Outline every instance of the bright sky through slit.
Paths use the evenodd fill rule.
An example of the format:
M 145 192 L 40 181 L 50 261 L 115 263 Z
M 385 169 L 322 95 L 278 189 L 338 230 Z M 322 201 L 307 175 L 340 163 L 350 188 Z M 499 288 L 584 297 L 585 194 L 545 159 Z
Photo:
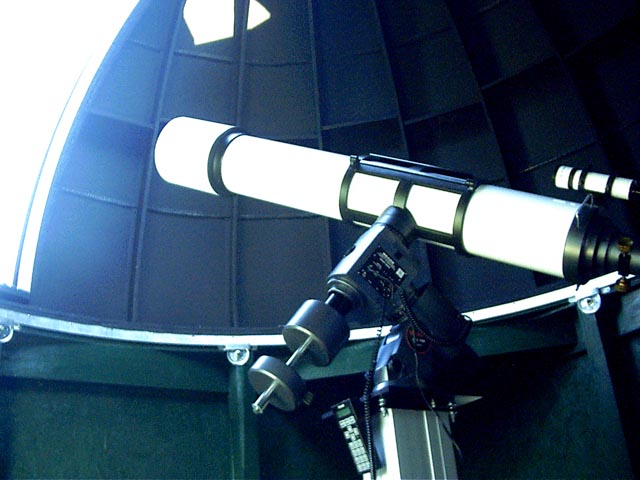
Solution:
M 194 46 L 234 37 L 234 0 L 187 0 L 183 10 L 183 16 L 194 41 Z M 250 0 L 248 14 L 247 29 L 250 30 L 270 19 L 270 12 L 256 0 Z
M 0 3 L 0 60 L 2 67 L 0 84 L 0 284 L 13 285 L 18 251 L 22 233 L 37 178 L 54 132 L 76 83 L 92 55 L 105 55 L 103 44 L 109 45 L 138 0 L 20 0 Z M 29 270 L 27 285 L 22 285 L 23 289 L 29 290 L 31 274 Z M 26 262 L 31 266 L 34 262 L 32 258 Z M 24 252 L 32 257 L 36 252 Z

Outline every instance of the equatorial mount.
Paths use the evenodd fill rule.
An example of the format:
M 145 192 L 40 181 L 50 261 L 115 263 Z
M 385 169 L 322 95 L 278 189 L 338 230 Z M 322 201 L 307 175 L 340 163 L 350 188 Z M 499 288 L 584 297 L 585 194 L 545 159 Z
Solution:
M 349 326 L 345 318 L 351 311 L 362 310 L 369 316 L 382 316 L 386 306 L 394 308 L 395 291 L 401 290 L 410 298 L 414 297 L 415 288 L 413 282 L 417 275 L 417 262 L 407 247 L 413 239 L 415 224 L 409 211 L 395 207 L 389 207 L 378 219 L 356 242 L 327 278 L 328 295 L 325 303 L 314 299 L 306 300 L 283 328 L 283 337 L 292 354 L 285 362 L 271 356 L 261 356 L 249 370 L 249 380 L 259 396 L 252 406 L 254 413 L 261 414 L 269 403 L 284 411 L 292 411 L 302 403 L 306 394 L 305 382 L 293 368 L 307 354 L 317 366 L 326 366 L 331 362 L 349 338 Z M 403 308 L 399 302 L 395 309 Z

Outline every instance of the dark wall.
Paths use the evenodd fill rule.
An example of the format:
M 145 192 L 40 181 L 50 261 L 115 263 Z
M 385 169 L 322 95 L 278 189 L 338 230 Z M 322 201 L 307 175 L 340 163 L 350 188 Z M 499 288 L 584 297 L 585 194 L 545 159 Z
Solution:
M 0 458 L 0 477 L 5 478 L 213 478 L 230 478 L 229 449 L 229 418 L 224 414 L 226 405 L 224 396 L 199 393 L 108 386 L 85 383 L 79 384 L 29 380 L 2 380 L 0 399 L 4 417 L 1 427 L 3 452 Z
M 317 367 L 304 360 L 299 369 L 314 396 L 312 404 L 287 413 L 269 406 L 262 416 L 252 415 L 250 405 L 256 397 L 247 380 L 246 367 L 232 366 L 217 348 L 169 348 L 36 334 L 25 329 L 0 348 L 0 478 L 359 478 L 334 419 L 322 419 L 334 403 L 350 397 L 357 407 L 365 385 L 363 372 L 369 368 L 376 341 L 356 342 L 343 349 L 329 367 Z M 638 449 L 638 361 L 638 326 L 637 291 L 621 299 L 607 298 L 597 315 L 578 315 L 574 308 L 477 325 L 467 341 L 482 356 L 475 392 L 483 398 L 460 408 L 452 430 L 462 455 L 458 457 L 459 478 L 633 478 L 629 457 L 638 464 L 633 454 Z M 253 356 L 265 354 L 286 357 L 286 348 L 259 348 Z

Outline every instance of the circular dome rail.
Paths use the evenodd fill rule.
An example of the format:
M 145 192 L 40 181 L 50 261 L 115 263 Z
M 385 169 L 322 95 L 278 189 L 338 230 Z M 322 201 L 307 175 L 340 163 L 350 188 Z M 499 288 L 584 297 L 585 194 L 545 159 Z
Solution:
M 107 340 L 171 346 L 210 347 L 228 348 L 239 345 L 246 347 L 281 346 L 286 345 L 281 334 L 218 335 L 212 334 L 189 334 L 127 329 L 88 324 L 36 315 L 0 307 L 0 325 L 8 331 L 31 330 L 64 334 L 75 336 Z M 509 318 L 548 307 L 577 304 L 581 308 L 581 301 L 602 294 L 607 294 L 613 291 L 612 286 L 620 275 L 614 272 L 594 279 L 581 286 L 574 285 L 542 294 L 486 308 L 464 312 L 472 321 L 480 323 Z M 378 336 L 378 328 L 356 328 L 351 330 L 349 341 L 366 340 Z M 383 334 L 387 332 L 389 327 L 385 327 Z

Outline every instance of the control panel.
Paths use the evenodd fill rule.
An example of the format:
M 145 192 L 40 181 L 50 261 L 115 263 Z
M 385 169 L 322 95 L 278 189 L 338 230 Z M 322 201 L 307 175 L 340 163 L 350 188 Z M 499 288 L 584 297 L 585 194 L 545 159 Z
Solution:
M 371 467 L 366 446 L 363 440 L 358 423 L 355 410 L 351 401 L 347 399 L 333 406 L 332 408 L 339 427 L 343 434 L 348 446 L 356 467 L 358 473 L 362 474 L 370 471 Z

